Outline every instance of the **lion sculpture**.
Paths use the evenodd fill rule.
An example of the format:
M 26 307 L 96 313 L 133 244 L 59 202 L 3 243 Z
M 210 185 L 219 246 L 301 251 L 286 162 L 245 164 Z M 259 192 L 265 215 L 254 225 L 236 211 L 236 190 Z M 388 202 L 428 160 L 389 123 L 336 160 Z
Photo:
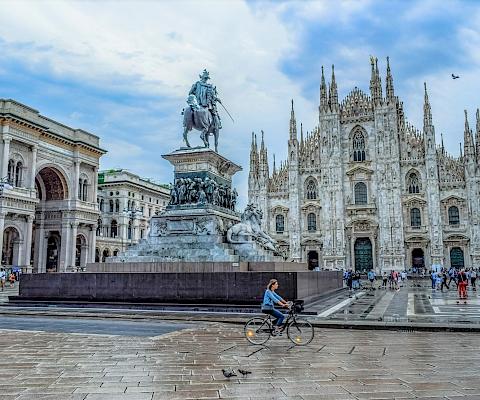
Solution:
M 241 222 L 238 223 L 229 228 L 227 232 L 227 241 L 234 244 L 247 243 L 253 239 L 261 243 L 264 247 L 277 253 L 278 251 L 275 240 L 262 230 L 261 225 L 262 211 L 256 208 L 253 204 L 248 204 L 241 216 Z

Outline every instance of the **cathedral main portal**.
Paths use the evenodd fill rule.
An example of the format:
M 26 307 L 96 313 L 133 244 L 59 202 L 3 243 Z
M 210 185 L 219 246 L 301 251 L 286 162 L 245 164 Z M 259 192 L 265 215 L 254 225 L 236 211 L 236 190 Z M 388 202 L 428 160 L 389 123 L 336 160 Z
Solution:
M 354 245 L 355 263 L 355 271 L 367 271 L 373 268 L 373 261 L 372 244 L 369 238 L 357 238 Z

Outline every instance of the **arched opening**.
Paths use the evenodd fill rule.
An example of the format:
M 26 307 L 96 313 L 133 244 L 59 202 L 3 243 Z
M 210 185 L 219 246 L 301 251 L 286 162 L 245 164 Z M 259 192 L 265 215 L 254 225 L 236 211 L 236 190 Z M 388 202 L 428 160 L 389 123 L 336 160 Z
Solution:
M 306 183 L 306 195 L 305 197 L 310 200 L 318 199 L 317 198 L 317 185 L 315 179 L 311 178 L 309 178 Z
M 372 244 L 369 238 L 357 238 L 354 245 L 355 263 L 355 271 L 367 271 L 373 268 L 373 263 Z
M 464 268 L 464 254 L 463 250 L 459 247 L 453 247 L 450 251 L 450 261 L 451 267 L 455 268 L 460 269 Z
M 23 165 L 21 161 L 17 162 L 15 169 L 15 185 L 13 186 L 20 187 L 22 186 L 23 174 Z
M 2 266 L 10 266 L 17 265 L 19 256 L 20 244 L 20 237 L 19 233 L 17 229 L 13 227 L 9 227 L 4 230 L 2 253 Z
M 365 161 L 366 157 L 366 153 L 365 136 L 362 129 L 358 127 L 357 127 L 352 140 L 352 148 L 353 152 L 352 157 L 354 162 L 360 162 Z
M 78 267 L 84 267 L 86 266 L 87 256 L 87 242 L 86 238 L 82 235 L 77 235 L 76 241 L 75 266 Z
M 319 259 L 318 252 L 316 251 L 309 251 L 307 255 L 307 263 L 309 270 L 313 270 L 319 266 Z
M 407 182 L 408 193 L 411 194 L 415 194 L 420 193 L 420 184 L 418 176 L 415 172 L 411 172 L 408 177 Z
M 49 235 L 47 243 L 46 266 L 46 272 L 58 272 L 58 267 L 60 248 L 61 239 L 59 234 L 54 233 Z
M 119 252 L 119 250 L 118 249 L 114 249 L 113 252 L 113 256 L 117 256 Z
M 45 167 L 38 172 L 36 179 L 36 184 L 37 194 L 40 199 L 44 201 L 59 200 L 68 199 L 68 187 L 66 183 L 65 179 L 61 173 L 56 169 L 52 167 Z
M 14 178 L 15 176 L 15 161 L 12 159 L 10 159 L 8 163 L 7 178 L 8 183 L 12 185 L 13 186 L 15 182 Z
M 104 249 L 102 256 L 102 262 L 105 262 L 107 257 L 110 257 L 110 251 L 107 247 L 106 249 Z
M 425 266 L 425 262 L 424 253 L 423 249 L 417 248 L 416 248 L 412 250 L 412 268 L 416 268 L 417 272 L 418 271 L 422 270 Z
M 116 199 L 115 202 L 115 212 L 117 212 L 117 214 L 120 210 L 120 203 L 119 199 Z
M 95 261 L 96 263 L 100 262 L 100 251 L 97 247 L 95 250 Z
M 103 213 L 104 209 L 104 199 L 102 199 L 104 198 L 100 199 L 100 204 L 99 208 L 100 206 L 100 211 L 102 211 Z

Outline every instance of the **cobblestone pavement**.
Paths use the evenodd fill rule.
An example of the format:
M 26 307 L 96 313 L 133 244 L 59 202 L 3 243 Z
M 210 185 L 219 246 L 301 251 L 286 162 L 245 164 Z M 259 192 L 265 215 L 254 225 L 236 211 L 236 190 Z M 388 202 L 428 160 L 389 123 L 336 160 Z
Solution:
M 232 399 L 368 399 L 419 398 L 480 399 L 480 382 L 477 375 L 480 364 L 480 336 L 470 333 L 440 333 L 318 329 L 314 340 L 308 347 L 291 347 L 289 341 L 283 337 L 272 339 L 266 347 L 248 345 L 242 335 L 242 327 L 215 323 L 154 337 L 137 337 L 0 330 L 0 400 L 87 400 Z M 253 371 L 247 378 L 237 377 L 226 379 L 220 370 L 226 367 Z
M 389 321 L 433 322 L 480 323 L 480 300 L 479 291 L 473 291 L 471 287 L 468 288 L 468 299 L 466 304 L 458 301 L 458 296 L 454 282 L 447 291 L 432 290 L 429 278 L 422 280 L 413 280 L 403 283 L 399 291 L 380 288 L 377 281 L 376 290 L 370 290 L 370 283 L 364 283 L 361 289 L 352 295 L 345 291 L 320 302 L 309 307 L 309 311 L 317 312 L 320 319 L 340 320 Z

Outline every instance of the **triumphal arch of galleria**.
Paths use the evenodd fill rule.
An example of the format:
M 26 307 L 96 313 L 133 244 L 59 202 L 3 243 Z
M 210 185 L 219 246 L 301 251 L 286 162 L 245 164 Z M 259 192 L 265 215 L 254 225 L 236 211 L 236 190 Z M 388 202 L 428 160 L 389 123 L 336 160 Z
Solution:
M 84 265 L 95 260 L 96 231 L 99 212 L 96 204 L 97 178 L 100 157 L 106 152 L 99 147 L 99 137 L 79 129 L 73 129 L 43 116 L 36 110 L 12 100 L 0 100 L 1 166 L 0 201 L 0 241 L 3 245 L 0 253 L 2 265 L 28 266 L 33 265 L 34 271 L 40 272 L 55 271 L 65 271 L 70 265 Z

